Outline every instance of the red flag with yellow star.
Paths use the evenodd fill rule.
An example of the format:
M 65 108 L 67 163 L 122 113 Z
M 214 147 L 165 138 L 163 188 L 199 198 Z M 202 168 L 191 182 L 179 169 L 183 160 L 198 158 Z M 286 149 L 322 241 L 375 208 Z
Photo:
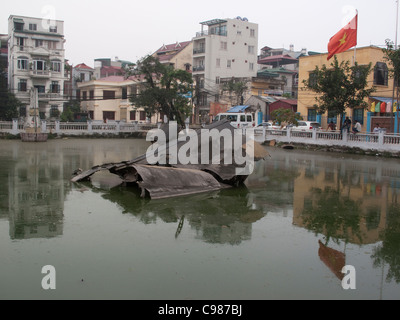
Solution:
M 330 39 L 328 46 L 328 55 L 327 59 L 329 60 L 335 54 L 343 52 L 357 45 L 357 38 L 358 16 L 358 12 L 355 17 L 344 27 Z

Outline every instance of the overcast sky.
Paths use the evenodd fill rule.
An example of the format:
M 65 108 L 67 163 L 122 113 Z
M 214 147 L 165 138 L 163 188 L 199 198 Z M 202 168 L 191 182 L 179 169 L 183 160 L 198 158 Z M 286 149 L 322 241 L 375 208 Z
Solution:
M 287 0 L 283 1 L 259 0 L 203 0 L 199 1 L 187 0 L 78 0 L 22 0 L 16 1 L 2 0 L 0 12 L 0 33 L 8 33 L 8 19 L 10 15 L 52 18 L 64 21 L 64 31 L 66 42 L 66 57 L 73 65 L 84 63 L 93 67 L 95 58 L 117 58 L 134 62 L 148 54 L 152 53 L 165 44 L 191 40 L 201 28 L 200 22 L 218 18 L 246 17 L 250 22 L 257 23 L 259 28 L 259 49 L 265 46 L 288 49 L 291 43 L 297 52 L 304 48 L 310 51 L 327 52 L 328 40 L 354 16 L 357 8 L 359 15 L 358 47 L 373 45 L 384 46 L 386 39 L 396 40 L 396 13 L 397 5 L 395 0 Z

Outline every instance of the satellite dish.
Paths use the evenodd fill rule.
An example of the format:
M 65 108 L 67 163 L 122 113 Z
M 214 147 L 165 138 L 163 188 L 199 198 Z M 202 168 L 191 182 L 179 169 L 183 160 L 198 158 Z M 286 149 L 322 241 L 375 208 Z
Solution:
M 236 19 L 241 20 L 243 19 L 239 16 L 237 16 Z
M 241 20 L 246 21 L 247 21 L 249 20 L 245 17 Z

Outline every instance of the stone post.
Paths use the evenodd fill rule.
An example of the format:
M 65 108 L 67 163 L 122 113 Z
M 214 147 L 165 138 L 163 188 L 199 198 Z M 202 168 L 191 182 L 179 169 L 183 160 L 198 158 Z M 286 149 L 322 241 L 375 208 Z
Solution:
M 19 133 L 18 124 L 18 119 L 12 119 L 12 127 L 11 134 L 16 135 L 20 134 Z
M 60 134 L 61 133 L 60 130 L 60 120 L 55 120 L 55 132 L 56 134 Z

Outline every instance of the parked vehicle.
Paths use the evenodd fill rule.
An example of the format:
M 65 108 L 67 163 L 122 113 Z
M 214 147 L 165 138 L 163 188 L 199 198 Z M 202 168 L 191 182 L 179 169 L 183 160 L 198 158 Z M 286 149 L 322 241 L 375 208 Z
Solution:
M 290 127 L 292 131 L 313 131 L 313 129 L 316 129 L 317 131 L 321 130 L 321 126 L 320 123 L 311 121 L 298 121 L 298 125 L 290 125 L 285 128 Z
M 220 121 L 224 119 L 228 119 L 233 127 L 237 128 L 250 127 L 254 127 L 255 125 L 254 118 L 253 120 L 253 115 L 250 113 L 231 113 L 227 112 L 229 113 L 221 113 L 216 116 L 213 121 L 214 122 Z
M 270 122 L 262 122 L 261 124 L 257 125 L 257 129 L 263 128 L 265 126 L 268 131 L 269 128 L 269 130 L 273 129 L 271 130 L 280 130 L 282 126 L 274 124 Z

